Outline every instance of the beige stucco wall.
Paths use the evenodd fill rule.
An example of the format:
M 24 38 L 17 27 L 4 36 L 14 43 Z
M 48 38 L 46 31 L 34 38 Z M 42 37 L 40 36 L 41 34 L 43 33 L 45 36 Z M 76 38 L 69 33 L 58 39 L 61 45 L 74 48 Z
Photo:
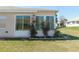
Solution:
M 2 31 L 2 28 L 0 28 L 1 32 L 1 36 L 7 37 L 6 36 L 8 37 L 11 36 L 9 37 L 13 36 L 14 32 L 14 25 L 15 27 L 14 23 L 15 25 L 14 19 L 14 15 L 11 15 L 7 14 L 9 15 L 5 14 L 0 14 L 0 16 L 5 16 L 6 18 L 3 22 L 3 26 L 5 23 L 5 29 L 4 27 Z M 5 32 L 8 31 L 8 33 Z
M 5 21 L 2 22 L 6 25 L 5 26 L 4 30 L 0 29 L 1 33 L 0 35 L 4 37 L 13 37 L 15 35 L 16 29 L 15 31 L 16 23 L 16 15 L 32 15 L 30 16 L 35 15 L 48 15 L 55 16 L 55 12 L 30 12 L 32 13 L 26 12 L 0 12 L 0 16 L 5 16 L 6 17 Z M 8 31 L 8 33 L 5 32 Z

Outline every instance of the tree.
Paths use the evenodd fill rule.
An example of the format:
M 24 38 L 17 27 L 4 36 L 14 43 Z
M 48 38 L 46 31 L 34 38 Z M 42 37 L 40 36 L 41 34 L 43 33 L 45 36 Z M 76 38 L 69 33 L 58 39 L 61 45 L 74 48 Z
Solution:
M 30 28 L 31 36 L 33 38 L 35 38 L 37 33 L 37 32 L 35 28 L 35 21 L 32 21 Z
M 46 22 L 42 22 L 42 27 L 43 33 L 45 38 L 48 37 L 48 33 L 49 29 L 48 21 L 44 21 Z
M 59 20 L 60 20 L 60 27 L 65 27 L 66 25 L 67 19 L 65 17 L 61 16 Z

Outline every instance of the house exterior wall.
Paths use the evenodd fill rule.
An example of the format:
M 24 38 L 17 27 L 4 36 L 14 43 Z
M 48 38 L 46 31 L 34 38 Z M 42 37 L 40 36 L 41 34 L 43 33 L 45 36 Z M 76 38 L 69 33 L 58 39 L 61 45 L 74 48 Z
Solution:
M 66 24 L 66 27 L 78 27 L 79 25 L 79 24 Z
M 1 32 L 0 37 L 15 37 L 16 31 L 16 15 L 28 15 L 32 16 L 33 15 L 37 15 L 50 16 L 54 16 L 54 24 L 56 24 L 55 21 L 55 14 L 57 13 L 53 12 L 42 12 L 38 11 L 40 12 L 0 12 L 0 16 L 4 16 L 5 18 L 4 22 L 3 20 L 2 23 L 3 21 L 2 25 L 5 24 L 5 27 L 4 28 L 0 28 L 0 34 Z M 49 30 L 49 35 L 51 35 L 51 32 L 52 32 L 53 34 L 52 35 L 54 34 L 54 31 L 53 32 L 51 30 L 50 32 Z M 36 35 L 41 35 L 41 32 L 42 31 L 37 31 L 40 32 L 39 34 Z M 31 18 L 32 20 L 32 17 Z M 1 20 L 0 19 L 0 21 L 1 21 Z
M 3 16 L 7 18 L 3 21 L 2 25 L 6 24 L 5 25 L 5 27 L 4 28 L 0 28 L 0 32 L 2 32 L 0 35 L 2 37 L 9 37 L 13 36 L 14 32 L 14 28 L 15 24 L 14 26 L 15 23 L 13 15 L 8 15 L 10 14 L 6 15 L 8 14 L 0 14 L 0 16 Z
M 77 23 L 77 21 L 70 21 L 66 23 L 66 27 L 78 27 L 79 26 L 79 23 Z M 79 21 L 78 21 L 79 22 Z

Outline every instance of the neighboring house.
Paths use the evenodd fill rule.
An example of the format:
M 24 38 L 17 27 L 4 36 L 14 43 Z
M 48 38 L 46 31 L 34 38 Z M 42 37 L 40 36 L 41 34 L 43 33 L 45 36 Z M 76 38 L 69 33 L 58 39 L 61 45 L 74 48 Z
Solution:
M 33 20 L 37 21 L 36 22 L 36 29 L 38 33 L 37 32 L 37 36 L 43 36 L 42 30 L 41 26 L 42 27 L 41 23 L 46 20 L 48 20 L 49 24 L 49 27 L 50 29 L 48 33 L 49 36 L 53 36 L 56 28 L 56 13 L 59 11 L 55 10 L 43 9 L 29 8 L 25 8 L 15 7 L 11 7 L 7 6 L 9 7 L 0 7 L 0 37 L 30 37 L 30 25 Z
M 79 25 L 79 17 L 74 18 L 72 19 L 67 21 L 66 26 L 69 27 L 78 27 Z

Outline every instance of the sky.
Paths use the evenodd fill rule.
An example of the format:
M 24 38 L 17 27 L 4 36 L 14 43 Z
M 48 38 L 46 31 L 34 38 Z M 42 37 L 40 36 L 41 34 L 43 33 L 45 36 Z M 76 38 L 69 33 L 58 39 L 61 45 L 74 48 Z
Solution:
M 63 16 L 67 19 L 69 20 L 75 18 L 75 17 L 79 17 L 79 6 L 23 6 L 25 7 L 21 6 L 24 8 L 44 8 L 49 9 L 56 10 L 60 11 L 58 13 L 58 17 L 59 19 L 62 15 Z

